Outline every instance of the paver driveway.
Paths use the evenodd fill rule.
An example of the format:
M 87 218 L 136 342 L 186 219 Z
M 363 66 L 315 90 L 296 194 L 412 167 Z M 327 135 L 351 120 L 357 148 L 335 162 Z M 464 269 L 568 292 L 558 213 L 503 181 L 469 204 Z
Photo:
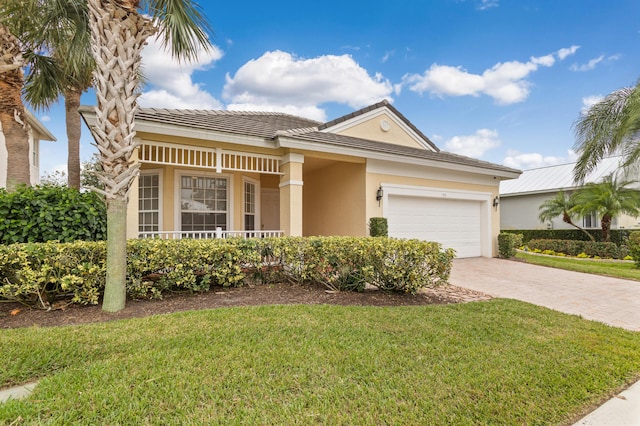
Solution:
M 566 313 L 579 315 L 586 319 L 594 320 L 631 330 L 640 331 L 640 282 L 581 273 L 533 265 L 515 261 L 491 258 L 466 258 L 454 260 L 451 276 L 449 282 L 454 285 L 483 292 L 496 297 L 511 298 L 543 306 Z

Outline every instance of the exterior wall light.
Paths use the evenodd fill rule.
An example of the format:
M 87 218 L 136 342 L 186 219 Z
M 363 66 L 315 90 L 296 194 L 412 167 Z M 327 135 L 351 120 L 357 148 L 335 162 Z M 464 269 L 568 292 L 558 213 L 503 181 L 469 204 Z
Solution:
M 498 196 L 496 196 L 493 201 L 493 207 L 497 208 L 499 204 L 500 201 Z
M 376 194 L 376 199 L 380 206 L 380 202 L 383 197 L 383 190 L 381 186 L 380 186 L 377 191 Z

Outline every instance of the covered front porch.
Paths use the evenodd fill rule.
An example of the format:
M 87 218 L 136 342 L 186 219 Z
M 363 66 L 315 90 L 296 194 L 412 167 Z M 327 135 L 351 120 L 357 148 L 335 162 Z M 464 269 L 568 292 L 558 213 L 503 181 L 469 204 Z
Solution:
M 361 195 L 364 191 L 364 164 L 353 164 L 291 152 L 280 155 L 234 151 L 219 147 L 213 148 L 143 140 L 136 151 L 134 160 L 140 164 L 140 173 L 131 189 L 128 214 L 128 237 L 172 239 L 187 238 L 256 238 L 313 235 L 366 235 L 366 223 Z

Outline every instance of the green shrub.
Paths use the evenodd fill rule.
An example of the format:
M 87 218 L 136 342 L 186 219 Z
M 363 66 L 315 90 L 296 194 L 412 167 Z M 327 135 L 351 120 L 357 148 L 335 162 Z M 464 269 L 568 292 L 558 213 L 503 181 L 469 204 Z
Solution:
M 127 244 L 127 268 L 126 283 L 128 296 L 132 298 L 158 298 L 168 291 L 200 292 L 209 290 L 211 286 L 240 286 L 251 279 L 265 282 L 288 281 L 298 283 L 320 283 L 334 290 L 363 291 L 367 283 L 386 290 L 414 293 L 426 286 L 434 287 L 448 280 L 454 255 L 454 250 L 442 250 L 440 243 L 384 238 L 325 237 L 292 238 L 194 240 L 190 239 L 172 240 L 150 239 L 129 240 Z M 106 242 L 77 242 L 68 243 L 55 242 L 0 245 L 0 299 L 14 300 L 46 309 L 57 299 L 71 299 L 72 303 L 97 304 L 104 288 L 106 265 Z
M 498 236 L 498 245 L 499 257 L 504 258 L 510 258 L 514 257 L 516 253 L 516 249 L 522 245 L 522 240 L 523 238 L 521 234 L 507 233 L 500 233 Z
M 584 241 L 590 241 L 589 237 L 583 232 L 577 229 L 536 229 L 534 230 L 502 230 L 503 233 L 514 233 L 523 235 L 523 242 L 526 246 L 530 240 L 543 239 L 571 240 Z M 610 236 L 611 242 L 621 245 L 625 244 L 627 237 L 632 231 L 628 229 L 612 229 L 610 232 Z M 602 233 L 600 229 L 588 229 L 587 231 L 593 236 L 596 241 L 601 241 Z
M 373 237 L 388 237 L 388 223 L 387 218 L 381 217 L 371 217 L 369 221 L 369 235 Z
M 578 256 L 583 255 L 587 257 L 594 257 L 618 259 L 624 258 L 627 254 L 626 246 L 621 247 L 614 243 L 610 242 L 577 241 L 569 240 L 548 240 L 540 239 L 538 240 L 530 240 L 527 245 L 530 250 L 543 252 L 550 251 L 571 256 Z
M 627 245 L 629 254 L 635 262 L 636 267 L 640 267 L 640 231 L 634 231 L 629 234 Z
M 104 202 L 97 194 L 90 192 L 83 193 L 71 188 L 50 185 L 46 186 L 31 187 L 21 186 L 12 193 L 0 188 L 0 243 L 6 244 L 34 242 L 42 242 L 54 240 L 69 242 L 78 240 L 97 241 L 106 239 L 106 207 Z

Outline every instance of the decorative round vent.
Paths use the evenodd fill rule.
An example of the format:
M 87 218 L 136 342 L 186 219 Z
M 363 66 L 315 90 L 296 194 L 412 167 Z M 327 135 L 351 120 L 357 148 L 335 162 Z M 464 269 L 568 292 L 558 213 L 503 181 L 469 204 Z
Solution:
M 390 130 L 390 123 L 385 119 L 384 119 L 380 121 L 380 127 L 382 131 L 386 132 Z

